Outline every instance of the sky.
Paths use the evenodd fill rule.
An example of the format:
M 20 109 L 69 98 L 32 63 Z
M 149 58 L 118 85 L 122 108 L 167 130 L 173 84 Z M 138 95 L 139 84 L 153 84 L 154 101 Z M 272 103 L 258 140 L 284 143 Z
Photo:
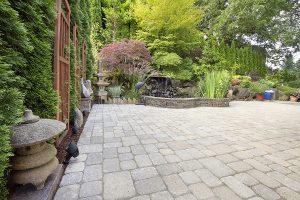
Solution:
M 293 54 L 294 63 L 295 62 L 297 62 L 300 58 L 300 52 L 297 52 Z

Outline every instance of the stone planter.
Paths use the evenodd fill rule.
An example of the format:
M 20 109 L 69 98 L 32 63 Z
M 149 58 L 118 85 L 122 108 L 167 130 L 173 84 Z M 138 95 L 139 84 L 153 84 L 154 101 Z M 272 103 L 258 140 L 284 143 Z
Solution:
M 165 98 L 161 97 L 143 96 L 146 107 L 147 106 L 163 107 L 168 108 L 184 108 L 203 107 L 229 107 L 229 105 L 230 99 L 226 98 L 217 99 L 197 98 Z
M 43 188 L 46 180 L 51 173 L 56 169 L 58 165 L 58 161 L 56 157 L 57 149 L 51 144 L 45 142 L 49 140 L 61 133 L 67 127 L 64 123 L 56 120 L 48 119 L 42 119 L 32 114 L 31 110 L 27 110 L 24 116 L 24 120 L 22 124 L 12 127 L 13 132 L 12 139 L 12 145 L 15 149 L 15 154 L 11 161 L 12 167 L 12 171 L 10 179 L 11 184 L 19 184 L 24 185 L 28 183 L 32 184 L 39 190 Z

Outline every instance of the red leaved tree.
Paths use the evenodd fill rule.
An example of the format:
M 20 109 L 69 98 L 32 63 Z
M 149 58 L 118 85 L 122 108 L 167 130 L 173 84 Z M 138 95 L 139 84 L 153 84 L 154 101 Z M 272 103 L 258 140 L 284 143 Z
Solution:
M 152 63 L 152 59 L 150 54 L 144 43 L 139 41 L 133 40 L 125 40 L 120 42 L 116 42 L 106 45 L 100 52 L 100 56 L 102 65 L 108 70 L 120 69 L 130 74 L 144 74 L 150 72 L 150 64 Z

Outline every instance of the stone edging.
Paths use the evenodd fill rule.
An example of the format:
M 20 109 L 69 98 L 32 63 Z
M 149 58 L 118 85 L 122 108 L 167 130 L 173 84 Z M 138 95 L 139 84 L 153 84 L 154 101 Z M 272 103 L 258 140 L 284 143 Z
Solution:
M 146 106 L 164 107 L 167 108 L 185 108 L 204 107 L 229 107 L 229 105 L 230 99 L 226 98 L 215 99 L 201 98 L 168 98 L 158 97 L 148 96 L 144 96 L 142 97 Z

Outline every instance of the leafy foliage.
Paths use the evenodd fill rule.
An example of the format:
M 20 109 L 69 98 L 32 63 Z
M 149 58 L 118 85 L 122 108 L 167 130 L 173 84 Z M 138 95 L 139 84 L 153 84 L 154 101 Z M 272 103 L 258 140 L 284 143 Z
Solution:
M 70 46 L 70 74 L 71 78 L 70 87 L 70 97 L 71 123 L 74 119 L 74 115 L 73 117 L 75 107 L 79 107 L 80 97 L 81 99 L 80 92 L 81 91 L 80 82 L 78 81 L 78 77 L 75 77 L 75 65 L 79 66 L 81 73 L 82 71 L 82 46 L 85 41 L 87 46 L 86 53 L 86 79 L 91 79 L 94 72 L 95 71 L 94 66 L 95 61 L 94 57 L 95 53 L 93 51 L 92 45 L 92 41 L 93 37 L 91 32 L 95 31 L 92 26 L 92 20 L 99 20 L 102 18 L 95 18 L 97 19 L 92 18 L 91 9 L 93 4 L 94 5 L 101 2 L 99 1 L 93 1 L 83 0 L 79 1 L 75 0 L 69 0 L 71 11 L 71 28 L 76 24 L 78 29 L 77 40 L 78 38 L 78 48 L 76 49 L 73 41 Z M 73 31 L 71 31 L 71 39 L 73 39 Z M 77 81 L 77 88 L 75 88 L 75 81 Z M 75 53 L 77 56 L 77 61 L 75 61 Z M 83 76 L 80 73 L 79 78 Z M 92 11 L 95 12 L 95 10 Z
M 299 88 L 295 88 L 287 86 L 280 86 L 278 87 L 279 91 L 280 91 L 287 95 L 290 95 L 300 93 L 300 89 Z
M 149 52 L 143 43 L 139 41 L 131 40 L 125 40 L 127 41 L 117 42 L 108 45 L 103 48 L 100 53 L 101 60 L 103 64 L 107 69 L 112 70 L 116 68 L 121 69 L 125 71 L 130 74 L 136 74 L 147 73 L 149 70 L 149 66 L 152 61 L 152 59 Z
M 12 156 L 12 150 L 10 144 L 10 138 L 11 134 L 10 125 L 14 124 L 19 122 L 23 111 L 23 95 L 20 91 L 20 88 L 24 86 L 24 79 L 16 75 L 16 71 L 23 69 L 27 63 L 25 56 L 23 54 L 32 50 L 32 47 L 29 41 L 28 33 L 24 25 L 19 18 L 18 13 L 11 6 L 8 0 L 0 1 L 0 11 L 1 15 L 0 22 L 0 75 L 0 103 L 1 101 L 0 110 L 0 141 L 1 145 L 0 150 L 0 199 L 7 199 L 6 178 L 5 176 L 9 166 L 9 157 Z
M 120 39 L 125 38 L 131 39 L 133 34 L 135 33 L 136 25 L 135 20 L 132 15 L 133 11 L 134 0 L 91 0 L 91 6 L 92 28 L 92 41 L 94 48 L 95 56 L 99 52 L 102 47 L 109 43 L 114 42 Z
M 227 71 L 213 71 L 206 74 L 204 81 L 200 82 L 199 84 L 199 88 L 202 95 L 207 98 L 224 98 L 227 92 L 229 87 L 230 75 Z
M 267 85 L 263 83 L 257 82 L 252 82 L 250 85 L 249 89 L 253 92 L 257 94 L 260 94 L 269 89 L 271 88 Z
M 261 74 L 265 74 L 267 69 L 265 65 L 265 57 L 263 53 L 255 51 L 249 46 L 242 48 L 237 48 L 234 41 L 232 41 L 231 45 L 226 45 L 223 40 L 219 43 L 216 38 L 212 37 L 206 41 L 203 52 L 203 57 L 199 62 L 203 72 L 207 71 L 216 70 L 223 70 L 225 69 L 231 72 L 239 74 L 247 74 L 252 71 L 256 71 Z
M 16 71 L 18 75 L 25 78 L 27 82 L 26 87 L 21 89 L 25 91 L 25 106 L 33 110 L 33 112 L 41 117 L 52 118 L 57 111 L 58 98 L 56 93 L 53 88 L 52 77 L 52 56 L 53 48 L 52 46 L 54 38 L 54 30 L 53 30 L 55 19 L 55 7 L 54 2 L 50 0 L 43 1 L 33 0 L 35 1 L 27 0 L 22 1 L 11 1 L 11 6 L 17 11 L 19 16 L 22 20 L 25 27 L 28 32 L 27 36 L 30 43 L 33 47 L 33 50 L 25 52 L 23 54 L 27 62 L 26 66 Z
M 154 62 L 160 70 L 161 69 L 172 67 L 180 67 L 181 61 L 190 50 L 198 46 L 201 42 L 203 37 L 197 29 L 198 20 L 201 18 L 201 11 L 194 6 L 194 1 L 192 0 L 183 1 L 179 0 L 167 0 L 163 1 L 157 0 L 138 0 L 134 8 L 134 14 L 137 20 L 140 29 L 137 30 L 136 35 L 137 38 L 144 41 L 149 48 L 150 52 L 154 54 Z
M 203 11 L 204 15 L 200 22 L 200 30 L 203 31 L 209 35 L 213 34 L 220 38 L 223 38 L 227 41 L 237 40 L 243 43 L 255 42 L 268 50 L 269 57 L 273 57 L 269 61 L 274 61 L 277 65 L 280 58 L 276 58 L 276 54 L 283 55 L 288 51 L 290 46 L 299 49 L 300 19 L 299 15 L 300 7 L 299 2 L 294 0 L 273 0 L 273 1 L 257 0 L 198 0 L 197 3 Z M 281 48 L 277 48 L 278 44 L 280 44 Z
M 110 86 L 109 88 L 108 86 L 108 91 L 111 96 L 114 97 L 120 97 L 123 91 L 123 90 L 122 86 Z

